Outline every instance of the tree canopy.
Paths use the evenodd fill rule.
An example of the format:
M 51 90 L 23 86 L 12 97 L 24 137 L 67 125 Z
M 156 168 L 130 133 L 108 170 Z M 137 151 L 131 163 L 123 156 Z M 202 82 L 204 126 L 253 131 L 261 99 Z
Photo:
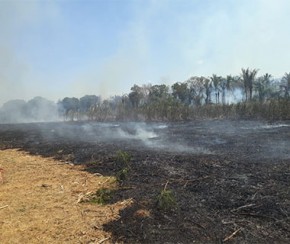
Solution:
M 97 120 L 101 121 L 112 120 L 183 120 L 197 118 L 197 117 L 260 116 L 275 119 L 290 119 L 290 98 L 289 94 L 290 88 L 290 72 L 285 74 L 281 79 L 275 79 L 268 73 L 258 76 L 258 69 L 242 68 L 240 75 L 228 75 L 224 77 L 216 74 L 209 77 L 199 76 L 193 76 L 182 82 L 174 82 L 171 86 L 163 84 L 157 84 L 153 85 L 149 84 L 141 85 L 134 84 L 131 88 L 129 93 L 121 96 L 115 96 L 102 100 L 100 96 L 94 95 L 86 95 L 80 98 L 72 97 L 66 97 L 56 103 L 41 97 L 36 97 L 27 102 L 23 100 L 11 100 L 4 104 L 0 110 L 0 123 L 59 120 Z

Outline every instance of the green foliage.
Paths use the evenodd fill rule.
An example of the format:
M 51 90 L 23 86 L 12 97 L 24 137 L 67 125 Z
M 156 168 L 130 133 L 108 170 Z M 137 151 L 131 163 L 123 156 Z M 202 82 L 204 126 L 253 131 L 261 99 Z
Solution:
M 106 188 L 102 188 L 98 190 L 97 190 L 95 194 L 90 195 L 88 199 L 83 202 L 86 202 L 100 204 L 102 205 L 107 204 L 111 201 L 114 190 L 113 190 Z
M 130 169 L 126 167 L 120 170 L 116 173 L 116 178 L 117 182 L 121 183 L 128 179 L 129 170 Z
M 189 104 L 190 100 L 190 91 L 188 87 L 188 83 L 182 83 L 178 82 L 174 84 L 173 84 L 171 88 L 172 90 L 172 96 L 176 99 L 177 99 L 183 103 L 188 104 Z
M 258 70 L 256 69 L 250 70 L 249 68 L 245 69 L 242 68 L 242 78 L 244 85 L 245 93 L 246 97 L 246 101 L 251 101 L 252 99 L 253 90 L 253 86 L 255 81 L 255 78 L 258 72 Z
M 277 120 L 284 119 L 289 119 L 290 115 L 289 109 L 290 91 L 290 72 L 285 74 L 282 79 L 275 79 L 268 73 L 257 77 L 258 69 L 243 68 L 240 75 L 236 76 L 229 75 L 224 77 L 214 74 L 210 77 L 197 76 L 193 76 L 182 82 L 176 82 L 170 87 L 164 84 L 154 85 L 149 84 L 140 86 L 135 84 L 129 93 L 122 96 L 115 96 L 101 101 L 100 97 L 93 95 L 87 95 L 79 99 L 74 97 L 70 98 L 67 97 L 58 102 L 58 110 L 65 120 L 86 120 L 109 121 L 117 120 L 122 121 L 181 121 L 199 118 L 261 118 Z M 20 102 L 12 106 L 4 105 L 0 115 L 2 122 L 11 114 L 16 117 L 23 116 L 33 117 L 29 113 L 35 109 L 28 109 Z M 128 166 L 130 159 L 120 153 L 119 158 L 123 168 Z M 34 99 L 35 101 L 28 103 L 33 108 L 38 108 L 43 103 L 42 99 Z
M 162 211 L 167 211 L 175 209 L 177 205 L 176 200 L 174 196 L 172 191 L 170 190 L 163 189 L 160 193 L 157 198 L 157 207 Z
M 120 150 L 119 151 L 118 150 L 115 158 L 115 162 L 116 162 L 118 166 L 123 167 L 128 167 L 129 169 L 131 160 L 131 155 L 128 153 L 124 151 Z
M 94 106 L 96 106 L 99 102 L 100 104 L 100 98 L 95 95 L 86 95 L 84 96 L 79 99 L 79 103 L 80 111 L 86 113 L 84 112 L 89 112 L 90 109 Z
M 128 179 L 128 177 L 131 167 L 130 168 L 131 159 L 131 155 L 128 153 L 124 151 L 119 150 L 116 155 L 115 160 L 117 172 L 116 173 L 116 178 L 117 182 L 122 183 L 126 180 Z
M 149 92 L 149 99 L 153 102 L 160 101 L 158 100 L 163 99 L 169 96 L 168 90 L 169 92 L 169 87 L 163 84 L 161 85 L 156 85 L 152 86 Z

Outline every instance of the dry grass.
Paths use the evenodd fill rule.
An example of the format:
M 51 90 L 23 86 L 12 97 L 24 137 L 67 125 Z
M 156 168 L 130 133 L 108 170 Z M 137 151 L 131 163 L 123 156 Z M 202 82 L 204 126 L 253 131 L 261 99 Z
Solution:
M 95 191 L 103 187 L 114 187 L 114 179 L 110 177 L 97 176 L 88 173 L 80 166 L 75 166 L 62 163 L 51 159 L 38 156 L 32 156 L 26 153 L 15 150 L 0 151 L 0 168 L 4 168 L 3 177 L 3 183 L 0 183 L 0 243 L 48 243 L 111 243 L 110 238 L 111 234 L 106 232 L 102 229 L 102 225 L 118 218 L 119 211 L 132 203 L 130 200 L 109 205 L 99 205 L 87 203 L 79 203 L 82 196 Z

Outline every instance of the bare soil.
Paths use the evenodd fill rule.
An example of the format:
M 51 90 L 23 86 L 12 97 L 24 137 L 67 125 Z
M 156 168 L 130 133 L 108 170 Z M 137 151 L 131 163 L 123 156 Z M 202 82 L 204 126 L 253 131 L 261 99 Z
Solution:
M 117 151 L 122 150 L 132 154 L 128 176 L 118 187 L 110 204 L 103 206 L 85 203 L 76 203 L 79 193 L 69 190 L 70 196 L 60 209 L 44 204 L 35 204 L 36 208 L 51 211 L 55 208 L 64 215 L 54 214 L 46 232 L 42 232 L 50 242 L 61 243 L 66 240 L 71 243 L 82 243 L 98 242 L 105 238 L 107 243 L 286 243 L 290 243 L 290 192 L 289 188 L 290 178 L 290 127 L 288 122 L 271 124 L 263 121 L 229 121 L 215 120 L 165 124 L 155 123 L 146 124 L 138 123 L 54 123 L 11 125 L 2 125 L 0 129 L 0 147 L 4 150 L 16 148 L 37 156 L 40 165 L 27 169 L 27 175 L 43 175 L 41 161 L 46 160 L 57 160 L 75 165 L 71 166 L 55 163 L 53 171 L 60 181 L 37 180 L 32 184 L 29 177 L 23 184 L 24 188 L 21 199 L 29 202 L 42 197 L 29 194 L 40 192 L 54 191 L 49 194 L 50 203 L 58 204 L 62 188 L 75 187 L 71 179 L 64 186 L 62 173 L 56 170 L 66 167 L 72 172 L 83 174 L 98 182 L 103 178 L 94 174 L 102 174 L 106 183 L 106 177 L 116 176 L 119 169 L 115 157 Z M 1 206 L 9 206 L 0 210 L 1 230 L 6 228 L 11 235 L 20 229 L 16 225 L 11 225 L 10 217 L 2 221 L 5 211 L 15 211 L 11 202 L 17 194 L 11 190 L 4 192 L 11 197 L 1 197 Z M 166 210 L 158 208 L 157 200 L 165 186 L 172 191 L 176 200 L 176 207 Z M 29 167 L 30 163 L 22 159 L 28 154 L 21 154 L 18 169 Z M 6 164 L 0 164 L 3 169 L 12 167 L 14 161 L 4 160 Z M 65 209 L 74 209 L 73 219 L 69 220 Z M 89 189 L 78 190 L 83 194 L 88 191 L 97 190 L 100 183 Z M 9 185 L 9 181 L 1 185 L 1 194 Z M 45 221 L 48 215 L 40 215 L 38 222 Z M 77 212 L 76 209 L 86 208 L 95 210 Z M 50 231 L 54 230 L 64 234 L 59 237 Z M 26 218 L 21 221 L 23 227 L 29 224 Z M 84 220 L 82 212 L 89 213 Z M 77 223 L 75 228 L 70 222 Z M 76 182 L 85 182 L 82 178 Z M 20 211 L 19 216 L 24 213 Z

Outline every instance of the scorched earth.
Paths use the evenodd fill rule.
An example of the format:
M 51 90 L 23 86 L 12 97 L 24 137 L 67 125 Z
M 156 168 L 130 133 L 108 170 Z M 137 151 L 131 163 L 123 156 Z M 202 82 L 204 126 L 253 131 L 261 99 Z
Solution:
M 130 155 L 129 169 L 110 199 L 110 204 L 132 199 L 132 203 L 120 211 L 120 216 L 105 224 L 102 228 L 113 235 L 107 243 L 231 243 L 286 243 L 290 241 L 290 193 L 289 189 L 290 177 L 290 122 L 272 123 L 258 121 L 198 120 L 198 121 L 174 123 L 123 123 L 72 122 L 17 124 L 0 126 L 1 150 L 15 148 L 36 155 L 52 158 L 76 165 L 82 165 L 87 172 L 116 177 L 120 169 L 116 162 L 116 155 L 121 152 Z M 168 189 L 173 196 L 174 205 L 170 208 L 163 209 L 159 203 L 161 192 Z

